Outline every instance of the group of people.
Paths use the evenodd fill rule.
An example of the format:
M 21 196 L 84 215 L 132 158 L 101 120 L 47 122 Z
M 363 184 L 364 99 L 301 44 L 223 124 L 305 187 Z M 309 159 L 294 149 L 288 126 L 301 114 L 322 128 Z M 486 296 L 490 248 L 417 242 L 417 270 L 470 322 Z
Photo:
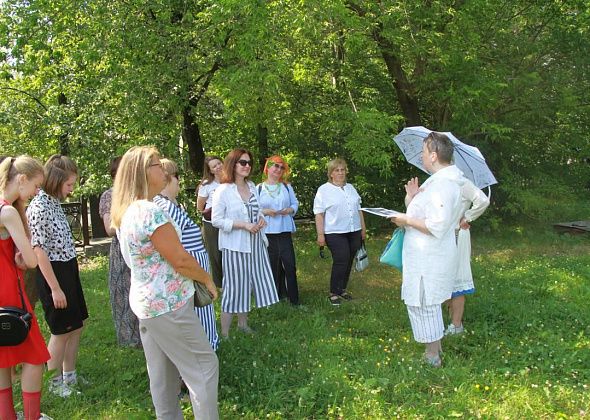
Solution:
M 182 176 L 176 163 L 161 157 L 156 148 L 138 145 L 113 161 L 110 170 L 115 185 L 101 196 L 100 213 L 107 233 L 113 237 L 110 253 L 109 288 L 118 344 L 143 348 L 149 376 L 150 390 L 158 418 L 183 418 L 178 398 L 182 383 L 188 388 L 195 418 L 218 419 L 217 397 L 219 364 L 215 353 L 220 341 L 229 339 L 234 314 L 239 332 L 254 334 L 248 320 L 253 294 L 257 308 L 267 307 L 284 298 L 297 308 L 300 304 L 293 237 L 299 203 L 289 179 L 290 165 L 280 156 L 270 156 L 263 165 L 264 181 L 257 186 L 250 180 L 255 159 L 247 149 L 233 149 L 223 160 L 216 156 L 206 156 L 203 177 L 197 191 L 197 208 L 203 219 L 200 227 L 177 201 Z M 11 367 L 21 363 L 24 413 L 26 419 L 44 418 L 39 409 L 43 363 L 52 371 L 49 390 L 63 397 L 71 395 L 83 378 L 76 374 L 76 361 L 83 325 L 88 316 L 80 280 L 74 245 L 60 202 L 73 191 L 78 172 L 74 163 L 66 156 L 53 155 L 43 167 L 31 157 L 8 158 L 0 163 L 0 256 L 3 267 L 1 285 L 9 292 L 0 294 L 0 306 L 17 306 L 23 269 L 37 267 L 37 286 L 51 335 L 46 348 L 29 301 L 26 308 L 33 316 L 31 331 L 24 343 L 13 347 L 0 347 L 0 419 L 16 419 L 12 402 Z M 441 366 L 441 337 L 462 332 L 464 296 L 474 291 L 469 262 L 469 223 L 481 214 L 489 203 L 486 196 L 470 183 L 452 163 L 453 144 L 441 133 L 431 133 L 424 142 L 423 161 L 432 176 L 420 187 L 415 177 L 405 185 L 407 212 L 391 219 L 404 229 L 402 300 L 406 303 L 415 340 L 426 345 L 425 360 L 433 366 Z M 354 298 L 347 288 L 355 255 L 367 237 L 359 193 L 347 180 L 347 163 L 339 158 L 327 163 L 328 181 L 318 188 L 313 204 L 318 246 L 330 248 L 332 263 L 328 301 L 334 307 Z M 202 308 L 194 305 L 195 287 L 204 287 L 215 301 L 221 288 L 220 335 L 212 302 Z M 452 319 L 445 332 L 441 306 L 448 301 Z M 25 202 L 32 200 L 25 213 Z

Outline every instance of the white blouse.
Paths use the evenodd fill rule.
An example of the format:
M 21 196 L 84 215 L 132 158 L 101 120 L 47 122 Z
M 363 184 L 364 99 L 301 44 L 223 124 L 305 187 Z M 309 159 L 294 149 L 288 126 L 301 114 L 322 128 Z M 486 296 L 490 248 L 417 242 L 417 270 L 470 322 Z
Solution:
M 328 182 L 319 187 L 314 200 L 313 210 L 315 214 L 319 214 L 324 213 L 324 233 L 326 234 L 355 232 L 361 230 L 360 210 L 361 206 L 361 198 L 353 185 L 348 183 L 340 187 Z
M 226 249 L 246 253 L 251 253 L 251 233 L 244 229 L 234 229 L 233 226 L 234 221 L 250 222 L 247 208 L 238 191 L 236 183 L 226 183 L 220 185 L 215 191 L 213 195 L 212 212 L 212 224 L 219 229 L 218 245 L 220 250 Z M 255 195 L 257 201 L 259 202 L 258 194 L 254 183 L 248 181 L 248 185 L 251 193 Z M 264 244 L 269 244 L 265 234 L 262 230 L 256 234 L 263 235 Z M 264 217 L 259 210 L 259 218 Z
M 214 191 L 221 185 L 217 181 L 213 180 L 212 182 L 201 185 L 198 190 L 198 197 L 206 198 L 205 209 L 212 207 L 213 197 Z
M 406 226 L 402 255 L 403 261 L 403 279 L 401 297 L 408 306 L 419 306 L 440 304 L 451 297 L 457 266 L 457 247 L 455 235 L 455 228 L 463 212 L 463 208 L 461 204 L 461 187 L 464 178 L 462 172 L 453 165 L 442 169 L 434 174 L 422 185 L 419 193 L 414 196 L 407 209 L 407 216 L 424 220 L 430 234 L 426 234 L 414 228 Z

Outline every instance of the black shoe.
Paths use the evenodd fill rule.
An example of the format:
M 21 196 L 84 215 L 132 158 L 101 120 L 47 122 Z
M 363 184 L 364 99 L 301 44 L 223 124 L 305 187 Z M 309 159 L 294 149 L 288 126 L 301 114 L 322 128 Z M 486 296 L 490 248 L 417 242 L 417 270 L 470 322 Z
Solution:
M 346 291 L 343 291 L 340 295 L 341 298 L 348 301 L 353 300 L 353 298 L 351 294 Z

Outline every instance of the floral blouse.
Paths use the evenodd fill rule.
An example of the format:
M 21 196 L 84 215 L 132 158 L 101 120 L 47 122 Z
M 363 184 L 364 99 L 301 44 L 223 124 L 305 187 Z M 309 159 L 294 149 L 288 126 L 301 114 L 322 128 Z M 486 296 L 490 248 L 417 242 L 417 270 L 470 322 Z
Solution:
M 58 261 L 65 262 L 76 258 L 76 252 L 74 242 L 69 225 L 64 212 L 58 199 L 49 195 L 41 189 L 38 194 L 31 200 L 26 212 L 31 233 L 31 241 L 33 247 L 39 246 L 47 255 L 50 261 Z
M 167 213 L 154 203 L 147 200 L 138 200 L 131 204 L 123 216 L 120 228 L 117 233 L 120 241 L 121 252 L 127 264 L 131 268 L 130 307 L 139 319 L 151 318 L 180 309 L 194 294 L 193 281 L 179 274 L 159 253 L 154 247 L 150 238 L 157 228 L 170 222 L 180 236 L 178 228 Z

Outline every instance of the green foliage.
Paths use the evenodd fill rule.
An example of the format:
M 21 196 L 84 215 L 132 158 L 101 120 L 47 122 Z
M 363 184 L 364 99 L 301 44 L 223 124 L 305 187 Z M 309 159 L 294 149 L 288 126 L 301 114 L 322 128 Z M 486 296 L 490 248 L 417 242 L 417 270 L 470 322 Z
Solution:
M 322 162 L 339 155 L 348 160 L 353 180 L 357 180 L 367 205 L 399 206 L 402 182 L 418 172 L 404 161 L 390 139 L 411 119 L 431 128 L 450 132 L 480 148 L 499 181 L 494 194 L 494 217 L 554 218 L 562 215 L 554 205 L 555 197 L 588 193 L 590 139 L 589 98 L 590 16 L 586 2 L 579 0 L 567 2 L 409 1 L 358 2 L 353 0 L 244 2 L 235 0 L 144 2 L 5 0 L 0 3 L 0 139 L 4 154 L 28 153 L 43 159 L 56 152 L 67 151 L 82 168 L 85 195 L 101 191 L 108 187 L 107 167 L 111 159 L 136 144 L 152 144 L 187 168 L 194 167 L 187 142 L 179 143 L 186 113 L 195 118 L 204 152 L 223 155 L 238 145 L 250 148 L 261 162 L 267 152 L 289 156 L 305 210 L 310 208 Z M 553 193 L 541 183 L 550 177 Z M 522 185 L 527 193 L 516 194 Z

